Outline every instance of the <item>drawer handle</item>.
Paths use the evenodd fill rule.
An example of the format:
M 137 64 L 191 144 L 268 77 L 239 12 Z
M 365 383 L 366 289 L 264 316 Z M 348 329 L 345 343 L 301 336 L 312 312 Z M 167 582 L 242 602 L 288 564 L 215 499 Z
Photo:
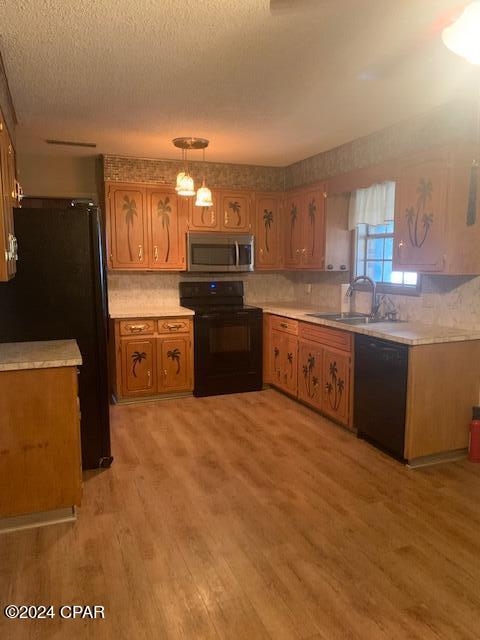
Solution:
M 144 325 L 129 325 L 128 328 L 131 332 L 140 332 L 148 328 L 148 325 L 142 324 Z
M 288 324 L 284 322 L 281 322 L 280 325 L 281 327 L 286 329 L 288 328 Z
M 169 330 L 176 330 L 182 328 L 183 325 L 181 324 L 169 324 L 167 323 L 163 325 Z

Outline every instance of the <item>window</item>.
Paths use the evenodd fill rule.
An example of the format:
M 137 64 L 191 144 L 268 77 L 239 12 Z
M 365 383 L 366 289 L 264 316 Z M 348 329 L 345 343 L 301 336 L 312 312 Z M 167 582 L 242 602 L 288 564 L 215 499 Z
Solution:
M 419 293 L 419 278 L 417 273 L 409 272 L 393 271 L 392 263 L 393 257 L 394 224 L 393 221 L 380 225 L 358 224 L 356 228 L 355 276 L 366 275 L 379 284 L 379 291 L 403 293 Z

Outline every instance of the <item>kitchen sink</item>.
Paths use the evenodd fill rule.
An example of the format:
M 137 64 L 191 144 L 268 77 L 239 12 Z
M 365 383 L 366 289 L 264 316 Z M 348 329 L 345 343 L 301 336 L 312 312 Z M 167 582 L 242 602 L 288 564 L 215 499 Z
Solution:
M 313 313 L 307 314 L 308 316 L 323 319 L 330 320 L 341 323 L 352 325 L 356 325 L 369 324 L 383 322 L 401 322 L 401 320 L 388 320 L 384 318 L 371 318 L 369 315 L 352 312 L 347 312 L 343 313 Z

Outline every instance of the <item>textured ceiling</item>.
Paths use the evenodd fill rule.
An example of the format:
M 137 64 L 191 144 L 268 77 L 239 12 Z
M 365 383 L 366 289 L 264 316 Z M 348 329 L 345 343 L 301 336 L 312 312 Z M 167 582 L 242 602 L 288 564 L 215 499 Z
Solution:
M 441 16 L 460 3 L 456 0 L 319 0 L 309 10 L 270 14 L 268 0 L 2 0 L 1 44 L 19 121 L 18 141 L 22 152 L 60 153 L 61 147 L 48 147 L 43 141 L 50 138 L 97 142 L 100 153 L 169 158 L 179 157 L 170 140 L 179 135 L 200 135 L 210 139 L 209 160 L 284 165 L 407 118 L 464 93 L 471 80 L 472 68 L 446 50 L 436 36 L 425 47 L 417 46 Z M 64 153 L 83 153 L 75 149 Z

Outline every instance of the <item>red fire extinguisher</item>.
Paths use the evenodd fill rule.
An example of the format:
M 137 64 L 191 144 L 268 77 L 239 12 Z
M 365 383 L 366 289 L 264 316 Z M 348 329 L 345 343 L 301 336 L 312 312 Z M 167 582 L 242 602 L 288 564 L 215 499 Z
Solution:
M 470 424 L 470 438 L 468 458 L 471 462 L 480 463 L 480 407 L 473 407 L 473 412 L 472 421 Z

